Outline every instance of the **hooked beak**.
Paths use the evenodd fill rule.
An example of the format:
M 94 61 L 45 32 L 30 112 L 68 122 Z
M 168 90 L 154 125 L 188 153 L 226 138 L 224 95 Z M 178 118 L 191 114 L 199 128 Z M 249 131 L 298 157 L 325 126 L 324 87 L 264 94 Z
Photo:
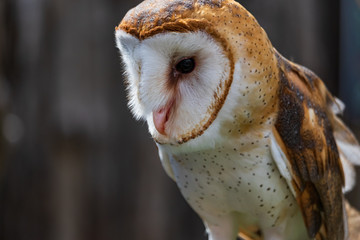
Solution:
M 168 122 L 172 108 L 174 105 L 175 100 L 171 100 L 170 102 L 163 107 L 158 110 L 154 111 L 153 112 L 153 121 L 156 129 L 160 134 L 165 135 L 166 135 L 166 123 Z

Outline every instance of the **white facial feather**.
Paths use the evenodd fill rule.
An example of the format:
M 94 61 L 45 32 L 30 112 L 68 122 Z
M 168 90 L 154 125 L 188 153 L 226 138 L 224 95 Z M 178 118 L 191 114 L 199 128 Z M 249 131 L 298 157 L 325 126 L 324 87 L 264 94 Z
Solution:
M 123 31 L 116 31 L 115 35 L 116 39 L 116 43 L 122 55 L 122 59 L 127 80 L 127 85 L 128 97 L 129 99 L 128 104 L 133 114 L 138 121 L 141 117 L 143 109 L 138 98 L 138 88 L 140 76 L 139 59 L 135 51 L 136 46 L 141 42 L 138 39 L 127 33 Z
M 129 85 L 129 96 L 133 114 L 138 118 L 146 119 L 149 126 L 149 130 L 153 137 L 160 137 L 154 126 L 152 116 L 152 112 L 158 110 L 169 102 L 172 98 L 176 98 L 176 107 L 168 124 L 169 126 L 168 133 L 170 141 L 176 141 L 181 134 L 184 134 L 203 124 L 211 114 L 210 107 L 214 102 L 214 93 L 220 94 L 219 83 L 226 81 L 229 77 L 229 61 L 224 53 L 222 48 L 207 34 L 202 32 L 188 33 L 171 33 L 159 34 L 140 42 L 119 29 L 116 34 L 117 42 L 119 48 L 122 53 L 122 57 L 125 64 Z M 188 58 L 193 56 L 196 65 L 194 71 L 188 74 L 182 75 L 177 82 L 177 86 L 173 88 L 169 87 L 171 79 L 171 75 L 177 62 L 184 58 Z

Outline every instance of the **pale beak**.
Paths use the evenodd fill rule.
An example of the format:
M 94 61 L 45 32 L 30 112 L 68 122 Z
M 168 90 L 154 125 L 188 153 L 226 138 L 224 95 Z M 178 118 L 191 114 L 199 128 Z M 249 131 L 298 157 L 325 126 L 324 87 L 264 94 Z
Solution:
M 170 113 L 172 108 L 174 104 L 174 100 L 172 100 L 165 106 L 156 111 L 153 111 L 153 121 L 156 129 L 160 134 L 165 135 L 166 135 L 166 129 L 165 131 L 166 124 L 169 119 Z

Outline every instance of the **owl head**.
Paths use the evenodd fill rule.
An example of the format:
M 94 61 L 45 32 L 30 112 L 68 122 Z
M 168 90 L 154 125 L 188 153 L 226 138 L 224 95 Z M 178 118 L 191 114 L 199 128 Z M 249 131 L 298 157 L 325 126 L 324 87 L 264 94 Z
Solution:
M 147 0 L 129 11 L 116 29 L 116 43 L 120 50 L 126 73 L 129 103 L 135 118 L 147 120 L 151 135 L 160 144 L 178 145 L 197 139 L 197 141 L 213 141 L 220 131 L 224 131 L 226 124 L 235 123 L 244 126 L 256 124 L 258 116 L 264 116 L 264 112 L 271 112 L 270 107 L 274 107 L 272 98 L 276 89 L 276 61 L 271 44 L 266 34 L 251 14 L 239 4 L 230 0 Z

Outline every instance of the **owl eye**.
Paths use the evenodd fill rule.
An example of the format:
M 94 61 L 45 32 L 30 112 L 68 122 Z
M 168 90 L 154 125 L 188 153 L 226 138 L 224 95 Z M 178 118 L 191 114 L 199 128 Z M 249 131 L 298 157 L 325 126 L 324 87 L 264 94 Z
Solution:
M 195 66 L 195 60 L 192 58 L 186 58 L 177 63 L 175 68 L 176 68 L 177 71 L 181 73 L 186 74 L 190 73 L 194 70 Z

